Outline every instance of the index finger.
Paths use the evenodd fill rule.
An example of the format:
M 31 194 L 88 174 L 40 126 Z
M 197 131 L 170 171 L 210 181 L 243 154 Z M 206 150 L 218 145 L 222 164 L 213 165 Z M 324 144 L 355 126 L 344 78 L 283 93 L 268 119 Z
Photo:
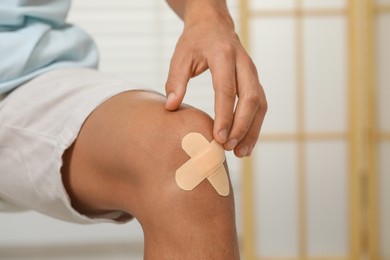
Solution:
M 236 67 L 235 56 L 231 56 L 221 52 L 221 55 L 215 55 L 213 60 L 209 64 L 210 70 L 212 74 L 212 80 L 215 93 L 215 105 L 214 103 L 215 119 L 213 133 L 215 139 L 221 144 L 226 143 L 232 123 L 237 92 L 236 87 Z

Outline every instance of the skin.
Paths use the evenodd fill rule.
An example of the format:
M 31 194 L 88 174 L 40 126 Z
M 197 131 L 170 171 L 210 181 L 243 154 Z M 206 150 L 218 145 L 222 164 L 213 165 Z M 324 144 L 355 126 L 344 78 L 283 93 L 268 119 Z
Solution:
M 258 74 L 255 66 L 240 42 L 235 32 L 233 23 L 224 0 L 166 0 L 172 8 L 183 20 L 185 25 L 183 33 L 179 39 L 171 61 L 170 69 L 166 85 L 167 99 L 165 109 L 172 111 L 178 108 L 184 97 L 189 80 L 210 68 L 212 75 L 213 86 L 215 93 L 215 121 L 213 129 L 213 136 L 219 143 L 223 144 L 226 150 L 234 150 L 235 156 L 242 157 L 250 155 L 258 139 L 260 131 L 267 109 L 267 101 L 262 87 L 259 81 Z M 237 105 L 235 109 L 236 100 Z
M 188 132 L 198 132 L 204 135 L 208 140 L 212 140 L 212 131 L 213 121 L 208 115 L 190 106 L 182 105 L 174 113 L 164 110 L 165 98 L 159 94 L 142 91 L 130 91 L 118 95 L 105 102 L 94 111 L 85 122 L 74 144 L 65 152 L 62 171 L 63 181 L 74 208 L 83 214 L 90 216 L 111 211 L 121 211 L 133 216 L 139 221 L 143 229 L 145 238 L 144 259 L 172 260 L 176 259 L 235 260 L 239 258 L 235 219 L 233 192 L 225 197 L 218 194 L 208 181 L 203 181 L 192 191 L 185 191 L 179 188 L 175 181 L 175 171 L 190 158 L 181 147 L 181 140 Z

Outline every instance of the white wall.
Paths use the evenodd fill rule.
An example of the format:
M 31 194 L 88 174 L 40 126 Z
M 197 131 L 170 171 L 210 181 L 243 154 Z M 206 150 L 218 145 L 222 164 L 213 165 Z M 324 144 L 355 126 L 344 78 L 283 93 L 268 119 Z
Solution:
M 376 78 L 378 87 L 377 96 L 378 103 L 377 107 L 378 111 L 378 127 L 381 132 L 386 133 L 390 133 L 390 104 L 389 100 L 390 94 L 390 75 L 389 71 L 390 59 L 390 35 L 389 31 L 390 25 L 390 13 L 378 15 L 376 22 L 376 44 L 377 78 Z M 379 220 L 380 249 L 383 256 L 390 258 L 390 190 L 390 140 L 388 139 L 380 143 L 378 149 L 378 176 Z M 390 5 L 390 0 L 378 0 L 378 3 Z
M 312 256 L 344 256 L 348 254 L 348 144 L 346 138 L 314 139 L 298 139 L 297 133 L 335 135 L 347 132 L 348 101 L 347 60 L 347 18 L 342 15 L 318 16 L 307 16 L 297 19 L 293 12 L 289 15 L 278 15 L 278 10 L 294 10 L 296 2 L 292 0 L 268 1 L 251 0 L 251 5 L 254 10 L 261 11 L 269 15 L 251 19 L 251 46 L 253 57 L 259 69 L 262 83 L 266 91 L 269 104 L 269 108 L 262 132 L 265 136 L 271 136 L 276 134 L 280 136 L 262 141 L 255 151 L 255 176 L 256 252 L 258 256 L 270 257 L 297 256 L 300 250 L 300 238 L 306 237 L 307 255 Z M 336 0 L 331 1 L 312 0 L 303 2 L 304 9 L 319 8 L 343 8 L 347 1 Z M 303 192 L 305 204 L 299 198 Z M 304 226 L 299 225 L 302 217 Z

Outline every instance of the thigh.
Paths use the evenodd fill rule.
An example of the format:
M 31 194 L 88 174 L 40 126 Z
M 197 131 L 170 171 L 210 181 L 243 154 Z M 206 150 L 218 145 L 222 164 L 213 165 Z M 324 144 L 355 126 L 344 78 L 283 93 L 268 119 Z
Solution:
M 60 171 L 64 152 L 75 140 L 85 120 L 93 110 L 108 99 L 120 93 L 135 89 L 137 85 L 94 70 L 82 68 L 68 68 L 55 70 L 41 75 L 19 87 L 6 96 L 0 103 L 0 198 L 12 204 L 31 210 L 35 210 L 47 215 L 67 221 L 81 223 L 93 223 L 110 220 L 120 213 L 107 215 L 94 216 L 94 220 L 81 215 L 71 207 L 68 196 L 64 189 Z

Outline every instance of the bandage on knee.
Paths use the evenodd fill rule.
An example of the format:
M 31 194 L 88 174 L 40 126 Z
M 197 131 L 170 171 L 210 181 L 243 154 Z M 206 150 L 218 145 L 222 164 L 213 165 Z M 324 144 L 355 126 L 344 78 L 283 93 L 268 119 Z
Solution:
M 200 183 L 207 178 L 216 191 L 223 196 L 227 196 L 229 193 L 229 180 L 224 166 L 225 156 L 223 147 L 214 140 L 209 143 L 207 139 L 200 133 L 188 133 L 182 140 L 182 148 L 191 158 L 178 169 L 175 176 L 178 186 L 184 190 L 192 190 Z

